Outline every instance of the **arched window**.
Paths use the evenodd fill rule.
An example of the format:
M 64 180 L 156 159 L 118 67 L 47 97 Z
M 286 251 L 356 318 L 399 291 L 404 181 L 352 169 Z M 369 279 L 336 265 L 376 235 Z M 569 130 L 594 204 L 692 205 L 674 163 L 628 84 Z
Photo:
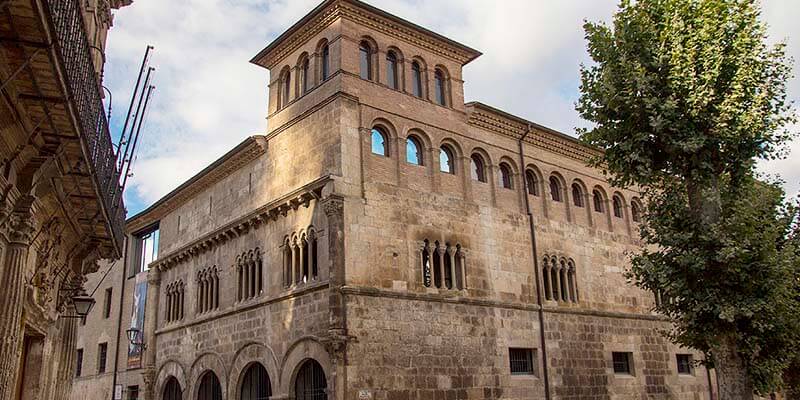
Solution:
M 291 81 L 290 72 L 288 68 L 286 68 L 281 75 L 280 82 L 280 91 L 279 102 L 280 108 L 284 108 L 288 104 L 290 100 L 291 90 Z
M 568 267 L 567 273 L 569 293 L 569 301 L 576 303 L 578 300 L 578 294 L 576 284 L 576 271 L 574 263 L 571 259 L 567 263 L 567 269 Z
M 311 266 L 311 279 L 315 281 L 318 277 L 318 242 L 316 234 L 314 228 L 309 228 L 309 255 Z
M 641 207 L 638 201 L 634 200 L 631 203 L 631 216 L 633 221 L 636 222 L 640 222 L 641 220 Z
M 292 253 L 289 238 L 287 237 L 284 242 L 283 249 L 284 280 L 284 286 L 287 287 L 291 286 L 293 282 L 292 265 Z
M 560 299 L 559 266 L 557 259 L 555 257 L 551 257 L 549 265 L 550 269 L 549 273 L 551 282 L 552 299 L 557 301 Z
M 597 190 L 593 190 L 593 201 L 594 211 L 598 213 L 602 213 L 604 212 L 603 201 L 603 197 L 601 193 Z
M 623 217 L 623 213 L 622 208 L 623 206 L 621 198 L 617 195 L 613 195 L 613 212 L 614 216 L 618 218 L 622 218 Z
M 373 128 L 371 132 L 371 149 L 372 153 L 377 155 L 388 156 L 387 141 L 387 135 L 379 128 Z
M 551 282 L 549 261 L 549 257 L 545 257 L 542 262 L 542 280 L 544 284 L 545 298 L 548 300 L 553 300 Z
M 242 381 L 239 400 L 267 400 L 272 395 L 271 388 L 271 383 L 267 371 L 261 364 L 256 362 L 249 367 L 246 372 Z
M 416 60 L 412 64 L 412 94 L 417 97 L 423 97 L 423 88 L 422 79 L 423 81 L 421 66 Z
M 175 377 L 170 377 L 165 384 L 164 389 L 162 395 L 162 400 L 182 400 L 182 391 L 179 383 Z
M 559 283 L 560 285 L 559 289 L 560 295 L 560 300 L 565 302 L 569 301 L 568 292 L 567 285 L 568 287 L 567 276 L 567 268 L 565 260 L 562 259 L 560 263 L 559 270 Z
M 436 102 L 441 105 L 446 105 L 446 85 L 445 76 L 442 70 L 437 68 L 434 73 L 435 83 L 435 94 Z
M 439 241 L 432 242 L 425 238 L 421 249 L 422 271 L 422 282 L 425 287 L 433 287 L 441 289 L 454 289 L 463 290 L 466 284 L 466 276 L 465 261 L 466 255 L 460 244 L 443 243 Z
M 551 195 L 552 200 L 558 202 L 562 201 L 561 185 L 559 179 L 552 175 L 549 179 L 549 183 Z
M 499 167 L 500 173 L 500 184 L 502 188 L 509 189 L 513 189 L 513 181 L 512 172 L 510 167 L 507 163 L 502 162 Z
M 539 195 L 538 186 L 538 181 L 535 174 L 532 170 L 526 170 L 525 175 L 527 190 L 528 194 L 532 195 L 537 196 Z
M 369 43 L 365 41 L 362 41 L 359 48 L 360 56 L 360 75 L 362 79 L 372 80 L 372 49 Z
M 310 86 L 309 81 L 309 58 L 304 58 L 301 64 L 300 88 L 302 94 L 305 94 L 308 90 Z
M 295 400 L 327 400 L 327 392 L 326 394 L 327 384 L 326 378 L 322 368 L 318 362 L 312 359 L 308 359 L 303 364 L 299 370 L 295 380 Z
M 452 151 L 447 145 L 443 145 L 440 149 L 440 171 L 446 173 L 455 174 L 454 156 Z
M 397 56 L 394 51 L 389 50 L 386 56 L 386 64 L 387 72 L 386 70 L 387 80 L 387 85 L 394 89 L 399 89 L 399 81 L 397 72 L 398 70 L 397 66 L 398 62 Z
M 406 154 L 406 158 L 408 163 L 416 165 L 423 165 L 422 147 L 418 139 L 412 136 L 407 137 Z
M 310 275 L 310 255 L 307 237 L 306 234 L 303 234 L 300 241 L 301 255 L 301 268 L 302 282 L 305 283 L 309 281 Z
M 584 207 L 583 191 L 579 184 L 575 183 L 573 183 L 572 187 L 572 191 L 573 203 L 576 207 L 580 207 L 580 208 Z
M 329 76 L 330 71 L 329 64 L 329 58 L 330 60 L 329 51 L 329 47 L 326 43 L 322 48 L 321 55 L 321 75 L 322 81 L 326 80 Z
M 477 154 L 473 154 L 471 157 L 471 176 L 473 180 L 486 183 L 485 165 L 481 156 Z
M 222 400 L 222 393 L 220 384 L 218 379 L 214 372 L 208 371 L 202 376 L 197 395 L 197 400 Z

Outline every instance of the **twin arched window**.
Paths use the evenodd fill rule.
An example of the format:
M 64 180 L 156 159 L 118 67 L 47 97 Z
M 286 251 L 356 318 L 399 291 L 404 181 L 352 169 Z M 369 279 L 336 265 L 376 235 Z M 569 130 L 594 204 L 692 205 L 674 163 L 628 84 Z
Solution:
M 237 299 L 239 301 L 255 298 L 261 294 L 263 290 L 263 264 L 259 248 L 240 255 L 236 258 L 236 264 L 235 266 L 238 278 Z
M 417 138 L 413 136 L 408 136 L 406 143 L 406 160 L 409 164 L 418 165 L 423 165 L 423 160 L 422 147 L 420 142 Z
M 372 75 L 372 59 L 373 49 L 367 41 L 361 41 L 359 50 L 360 58 L 360 76 L 362 79 L 371 80 L 373 79 Z
M 372 128 L 371 135 L 371 149 L 372 153 L 377 155 L 388 156 L 387 136 L 385 132 L 380 128 Z
M 309 78 L 309 73 L 310 65 L 309 60 L 306 56 L 301 63 L 300 88 L 301 93 L 304 94 L 307 92 L 310 87 Z
M 441 69 L 437 68 L 434 73 L 435 87 L 435 97 L 436 101 L 439 105 L 446 106 L 447 101 L 446 96 L 446 81 L 444 72 Z
M 452 150 L 446 145 L 442 145 L 440 148 L 440 171 L 446 173 L 455 174 L 455 168 L 454 155 Z
M 387 66 L 386 64 L 387 85 L 393 89 L 399 89 L 398 68 L 398 60 L 397 56 L 395 52 L 391 50 L 387 52 L 386 59 Z
M 419 62 L 415 61 L 412 64 L 412 94 L 417 97 L 423 97 L 423 81 L 422 70 Z
M 631 203 L 631 212 L 632 220 L 635 222 L 640 222 L 641 220 L 641 207 L 639 203 L 635 198 Z
M 553 300 L 561 302 L 570 302 L 574 303 L 578 301 L 578 295 L 576 283 L 576 271 L 574 261 L 563 259 L 560 260 L 553 256 L 545 256 L 542 262 L 542 278 L 544 285 L 545 296 L 547 300 Z
M 549 183 L 551 195 L 552 200 L 556 202 L 562 202 L 562 193 L 561 184 L 559 180 L 554 176 L 549 177 Z
M 525 170 L 525 177 L 527 189 L 528 194 L 532 195 L 537 196 L 539 195 L 538 184 L 538 180 L 535 173 L 531 170 Z
M 593 190 L 593 203 L 594 211 L 598 213 L 602 213 L 604 212 L 603 201 L 603 197 L 601 193 L 597 190 Z
M 473 154 L 470 158 L 471 158 L 471 163 L 470 168 L 471 174 L 471 178 L 476 181 L 485 183 L 486 181 L 485 165 L 483 160 L 481 156 L 477 154 Z
M 505 162 L 501 162 L 499 167 L 500 173 L 500 184 L 502 188 L 509 189 L 513 189 L 513 182 L 512 171 L 509 165 Z
M 330 70 L 329 65 L 330 53 L 328 44 L 326 44 L 322 47 L 321 54 L 321 79 L 322 81 L 326 80 L 329 76 L 329 72 Z
M 613 204 L 613 212 L 614 216 L 618 218 L 622 218 L 623 216 L 623 204 L 622 199 L 618 196 L 620 195 L 614 195 L 612 200 Z
M 573 203 L 576 207 L 580 207 L 580 208 L 584 207 L 583 191 L 579 184 L 577 183 L 573 183 L 572 187 L 572 191 Z

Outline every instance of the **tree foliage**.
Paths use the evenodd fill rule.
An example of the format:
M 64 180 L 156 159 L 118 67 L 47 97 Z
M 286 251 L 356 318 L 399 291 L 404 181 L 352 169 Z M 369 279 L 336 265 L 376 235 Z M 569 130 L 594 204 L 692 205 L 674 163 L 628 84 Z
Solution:
M 706 352 L 712 360 L 714 349 L 731 340 L 757 390 L 765 391 L 777 386 L 800 341 L 798 272 L 800 265 L 798 250 L 797 206 L 786 203 L 778 185 L 756 181 L 753 170 L 756 159 L 782 157 L 785 143 L 795 135 L 786 128 L 795 118 L 786 97 L 786 83 L 792 72 L 782 43 L 769 47 L 758 3 L 752 0 L 622 0 L 612 26 L 588 22 L 584 25 L 589 53 L 594 63 L 581 69 L 581 95 L 576 109 L 595 126 L 581 132 L 583 140 L 606 151 L 593 164 L 606 170 L 613 185 L 640 188 L 647 207 L 641 227 L 645 248 L 633 257 L 629 277 L 640 286 L 661 294 L 663 300 L 657 309 L 676 323 L 670 335 L 674 341 Z

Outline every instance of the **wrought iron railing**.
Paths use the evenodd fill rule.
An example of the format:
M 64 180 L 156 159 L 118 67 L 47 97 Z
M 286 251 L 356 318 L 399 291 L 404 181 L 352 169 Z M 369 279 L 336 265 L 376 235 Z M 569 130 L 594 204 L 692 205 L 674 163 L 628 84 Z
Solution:
M 101 84 L 98 80 L 84 24 L 84 20 L 78 0 L 44 0 L 49 12 L 49 17 L 55 38 L 55 47 L 66 82 L 68 98 L 75 113 L 80 137 L 87 155 L 89 168 L 101 198 L 112 240 L 119 254 L 123 240 L 123 230 L 125 218 L 125 210 L 119 181 L 120 173 L 117 168 L 115 151 L 112 145 L 108 122 L 103 111 Z

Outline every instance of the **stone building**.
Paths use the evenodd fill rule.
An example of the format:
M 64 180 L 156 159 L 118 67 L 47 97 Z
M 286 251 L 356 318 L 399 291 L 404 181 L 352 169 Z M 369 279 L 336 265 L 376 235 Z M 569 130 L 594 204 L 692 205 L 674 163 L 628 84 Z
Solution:
M 133 293 L 132 277 L 147 274 L 142 363 L 124 373 L 141 373 L 141 393 L 148 399 L 587 399 L 713 399 L 713 374 L 696 363 L 703 355 L 671 344 L 658 332 L 670 326 L 651 311 L 655 296 L 628 285 L 623 275 L 627 251 L 638 248 L 637 223 L 642 208 L 635 191 L 609 186 L 600 172 L 585 165 L 598 152 L 568 136 L 481 103 L 464 103 L 462 68 L 482 53 L 357 0 L 326 0 L 250 60 L 271 72 L 267 131 L 251 137 L 146 210 L 127 221 L 128 247 L 126 263 L 118 265 L 126 293 Z M 98 330 L 89 322 L 80 333 L 84 348 L 97 347 Z M 72 399 L 88 398 L 94 381 L 87 377 Z M 147 246 L 156 231 L 157 246 Z
M 0 400 L 21 399 L 65 399 L 69 396 L 75 353 L 76 304 L 82 304 L 85 275 L 97 271 L 97 259 L 121 258 L 125 214 L 115 156 L 104 111 L 102 83 L 106 36 L 113 20 L 112 10 L 129 5 L 132 0 L 1 0 L 0 5 L 0 120 L 0 316 Z

